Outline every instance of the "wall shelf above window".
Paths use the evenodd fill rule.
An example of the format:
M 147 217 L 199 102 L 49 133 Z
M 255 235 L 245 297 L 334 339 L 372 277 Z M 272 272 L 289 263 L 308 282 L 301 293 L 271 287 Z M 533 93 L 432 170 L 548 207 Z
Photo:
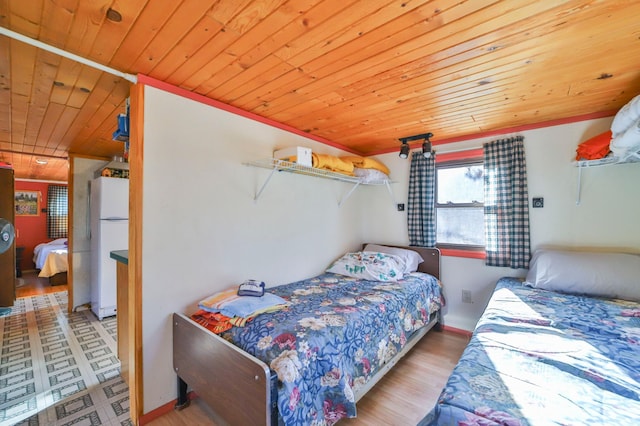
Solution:
M 372 181 L 365 181 L 359 177 L 347 175 L 318 168 L 310 167 L 287 161 L 271 158 L 261 159 L 262 160 L 251 161 L 243 164 L 249 166 L 270 169 L 271 173 L 255 196 L 253 201 L 257 201 L 263 191 L 276 171 L 322 178 L 354 184 L 354 186 L 343 198 L 339 203 L 340 207 L 359 185 L 382 185 L 386 186 L 393 201 L 393 195 L 390 186 L 393 182 L 388 179 Z

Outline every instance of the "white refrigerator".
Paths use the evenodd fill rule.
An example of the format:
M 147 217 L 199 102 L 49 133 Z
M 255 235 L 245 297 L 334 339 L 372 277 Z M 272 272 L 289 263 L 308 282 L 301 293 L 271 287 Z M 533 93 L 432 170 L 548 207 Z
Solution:
M 106 317 L 116 315 L 116 261 L 109 256 L 111 251 L 128 249 L 128 217 L 129 195 L 129 180 L 122 178 L 98 177 L 91 182 L 90 194 L 91 254 L 91 308 L 94 314 L 101 320 Z

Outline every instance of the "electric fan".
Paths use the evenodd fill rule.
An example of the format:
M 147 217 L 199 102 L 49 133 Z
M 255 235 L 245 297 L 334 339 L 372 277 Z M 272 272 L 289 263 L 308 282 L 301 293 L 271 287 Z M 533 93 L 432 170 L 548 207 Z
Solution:
M 3 218 L 0 218 L 0 254 L 6 252 L 12 246 L 15 234 L 13 225 L 7 220 Z

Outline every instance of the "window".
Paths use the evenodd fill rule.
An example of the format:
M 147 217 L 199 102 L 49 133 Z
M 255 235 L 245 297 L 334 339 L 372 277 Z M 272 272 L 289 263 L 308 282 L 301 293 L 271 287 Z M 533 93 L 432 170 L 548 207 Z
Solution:
M 48 189 L 47 204 L 47 222 L 48 238 L 54 239 L 67 237 L 68 227 L 68 190 L 67 186 L 53 185 L 49 185 Z
M 485 243 L 484 230 L 484 170 L 482 158 L 436 163 L 436 239 L 438 247 L 449 248 L 479 249 L 484 247 Z

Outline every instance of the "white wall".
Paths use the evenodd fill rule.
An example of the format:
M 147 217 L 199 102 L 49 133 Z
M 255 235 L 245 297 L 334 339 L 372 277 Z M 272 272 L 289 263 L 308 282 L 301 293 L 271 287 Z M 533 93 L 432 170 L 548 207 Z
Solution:
M 581 246 L 640 251 L 640 201 L 638 186 L 640 179 L 640 163 L 582 169 L 581 202 L 576 205 L 578 170 L 573 163 L 577 144 L 609 129 L 612 117 L 520 132 L 525 138 L 529 191 L 529 198 L 544 196 L 544 209 L 530 209 L 531 243 L 533 249 L 543 246 Z M 444 321 L 446 325 L 472 331 L 483 310 L 497 280 L 503 276 L 524 276 L 527 271 L 484 266 L 484 260 L 450 257 L 442 257 L 442 280 L 447 300 Z M 382 208 L 386 200 L 372 197 L 368 201 L 374 214 L 366 215 L 365 236 L 370 240 L 408 244 L 406 213 L 390 212 Z M 381 160 L 390 167 L 397 201 L 407 204 L 409 161 L 400 159 L 396 153 L 379 156 Z M 482 144 L 500 137 L 496 136 L 443 145 L 434 145 L 438 154 L 464 149 L 480 148 Z M 463 289 L 472 291 L 474 304 L 462 304 L 461 293 Z
M 323 271 L 331 261 L 346 251 L 358 248 L 364 239 L 361 218 L 362 194 L 357 191 L 339 208 L 338 203 L 351 188 L 350 184 L 306 176 L 275 173 L 258 201 L 254 203 L 254 196 L 271 171 L 242 165 L 247 161 L 271 157 L 273 150 L 287 146 L 307 146 L 319 152 L 337 154 L 337 150 L 300 136 L 147 86 L 145 93 L 142 260 L 144 412 L 148 412 L 176 398 L 175 374 L 172 369 L 172 332 L 170 318 L 173 312 L 191 313 L 202 298 L 251 278 L 263 280 L 270 286 L 313 276 Z M 388 197 L 381 186 L 382 196 Z

